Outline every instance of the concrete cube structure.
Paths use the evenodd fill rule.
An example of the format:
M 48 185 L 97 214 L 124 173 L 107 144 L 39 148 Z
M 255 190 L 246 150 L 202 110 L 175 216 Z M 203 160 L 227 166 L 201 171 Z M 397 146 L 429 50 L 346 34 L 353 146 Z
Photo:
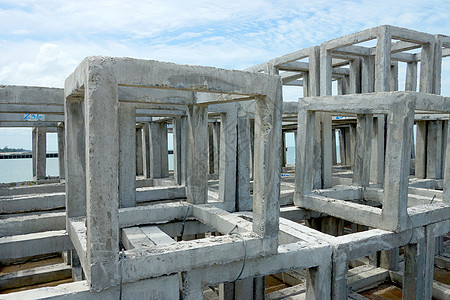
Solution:
M 135 145 L 133 110 L 138 106 L 155 108 L 167 105 L 187 105 L 188 119 L 188 156 L 187 199 L 190 204 L 203 204 L 207 202 L 207 104 L 230 101 L 233 94 L 248 98 L 256 99 L 255 118 L 256 127 L 255 140 L 255 175 L 253 214 L 253 232 L 244 237 L 249 245 L 254 244 L 248 255 L 252 257 L 276 253 L 278 242 L 279 149 L 273 149 L 273 145 L 280 145 L 281 117 L 281 84 L 278 77 L 203 67 L 196 67 L 124 58 L 91 57 L 84 60 L 66 82 L 65 89 L 67 166 L 66 187 L 67 228 L 81 261 L 85 274 L 93 290 L 100 290 L 117 285 L 119 281 L 119 228 L 132 225 L 123 219 L 130 218 L 130 214 L 136 214 L 132 219 L 133 225 L 159 222 L 159 218 L 139 218 L 140 213 L 151 217 L 154 208 L 129 208 L 119 209 L 120 202 L 129 197 L 133 203 L 134 160 L 124 164 L 124 157 L 120 153 L 126 151 L 122 145 Z M 128 252 L 123 282 L 131 282 L 146 278 L 182 271 L 182 265 L 166 264 L 154 269 L 142 268 L 154 264 L 161 253 L 155 256 L 151 248 L 146 251 L 136 253 Z M 231 247 L 235 239 L 225 238 L 219 244 L 203 242 L 202 248 L 187 250 L 199 243 L 186 244 L 186 251 L 162 250 L 169 257 L 192 257 L 201 265 L 213 264 L 217 258 L 206 255 L 210 249 Z M 185 208 L 183 204 L 163 210 L 165 220 L 182 218 Z M 196 94 L 201 92 L 219 94 L 209 99 L 199 100 Z M 220 260 L 230 262 L 238 258 L 231 256 Z M 129 143 L 122 143 L 122 139 L 130 139 Z M 131 157 L 136 150 L 130 150 Z M 127 270 L 142 269 L 132 272 Z M 129 127 L 126 134 L 122 133 Z

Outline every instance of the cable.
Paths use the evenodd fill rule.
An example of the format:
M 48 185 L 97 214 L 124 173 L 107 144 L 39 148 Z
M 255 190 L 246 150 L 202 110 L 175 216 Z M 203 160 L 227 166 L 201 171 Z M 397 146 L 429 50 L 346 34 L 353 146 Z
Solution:
M 192 206 L 188 206 L 188 207 L 184 216 L 183 223 L 182 221 L 182 226 L 180 234 L 181 240 L 182 238 L 184 233 L 185 225 L 188 213 L 191 207 Z
M 407 212 L 407 217 L 408 217 L 411 223 L 411 234 L 410 238 L 408 242 L 402 246 L 400 247 L 403 247 L 409 244 L 411 241 L 414 235 L 414 225 L 412 219 L 408 213 Z
M 233 234 L 237 235 L 242 239 L 243 243 L 244 251 L 244 255 L 243 264 L 241 269 L 236 279 L 231 282 L 234 283 L 239 280 L 242 274 L 246 264 L 247 255 L 246 244 L 244 237 L 239 233 L 237 232 L 233 232 L 237 227 L 237 225 L 235 225 L 231 231 L 230 230 L 229 235 L 233 235 Z
M 122 300 L 122 295 L 123 279 L 124 265 L 124 261 L 125 257 L 126 257 L 124 248 L 122 248 L 121 257 L 121 265 L 120 270 L 121 268 L 120 286 L 120 295 L 119 299 Z
M 430 203 L 431 204 L 432 204 L 436 196 L 437 195 L 434 195 Z

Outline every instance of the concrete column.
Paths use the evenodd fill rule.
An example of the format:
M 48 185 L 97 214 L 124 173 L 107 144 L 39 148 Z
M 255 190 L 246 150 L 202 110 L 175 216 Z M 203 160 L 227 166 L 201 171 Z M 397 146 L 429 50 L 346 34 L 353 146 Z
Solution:
M 247 123 L 247 133 L 249 140 L 249 156 L 250 154 L 249 162 L 249 166 L 250 170 L 249 171 L 250 175 L 250 179 L 253 180 L 254 176 L 254 130 L 254 119 L 249 117 L 248 116 Z
M 305 195 L 310 194 L 313 186 L 313 162 L 311 158 L 313 154 L 314 144 L 314 133 L 313 135 L 315 124 L 315 112 L 309 112 L 302 108 L 298 113 L 298 123 L 296 144 L 295 148 L 296 153 L 295 178 L 295 187 L 294 204 L 301 207 Z
M 306 299 L 331 299 L 331 267 L 330 263 L 326 264 L 318 267 L 313 268 L 309 268 L 306 274 Z
M 404 248 L 404 265 L 405 265 L 403 278 L 402 299 L 424 299 L 424 281 L 425 273 L 424 275 L 426 258 L 425 255 L 425 242 L 423 238 L 419 243 L 406 245 Z
M 141 176 L 139 175 L 143 175 L 143 151 L 142 146 L 143 148 L 142 131 L 143 131 L 142 127 L 137 127 L 136 130 L 136 175 Z
M 213 139 L 214 159 L 214 174 L 219 174 L 220 162 L 220 123 L 218 122 L 214 122 L 213 125 Z
M 207 153 L 208 149 L 207 140 L 207 130 L 208 112 L 207 105 L 196 105 L 194 106 L 188 106 L 187 135 L 187 174 L 189 174 L 186 179 L 187 191 L 187 199 L 190 203 L 197 204 L 202 204 L 207 202 L 208 192 Z
M 337 163 L 337 151 L 336 146 L 337 148 L 336 137 L 336 130 L 334 129 L 332 129 L 332 159 L 333 165 L 336 165 Z
M 304 72 L 303 75 L 303 97 L 309 97 L 310 95 L 310 90 L 309 86 L 310 86 L 309 78 L 309 74 L 308 72 Z
M 285 132 L 282 132 L 282 153 L 281 166 L 281 170 L 283 170 L 283 166 L 284 168 L 286 165 L 286 145 Z
M 150 152 L 150 178 L 163 178 L 163 169 L 162 171 L 163 165 L 161 160 L 164 154 L 162 152 L 164 140 L 163 133 L 161 130 L 161 124 L 158 122 L 149 122 L 149 131 L 150 149 L 149 154 Z
M 208 123 L 208 173 L 210 174 L 214 174 L 214 160 L 215 162 L 214 152 L 213 129 L 214 131 L 213 125 L 214 127 L 213 123 Z
M 151 176 L 151 171 L 150 173 L 151 168 L 150 163 L 150 125 L 149 123 L 145 123 L 143 124 L 142 137 L 142 141 L 143 145 L 142 149 L 143 165 L 143 174 L 146 178 L 150 178 Z
M 254 286 L 253 295 L 253 299 L 256 300 L 264 300 L 265 298 L 265 276 L 260 276 L 262 277 L 254 277 L 253 280 L 253 288 Z
M 203 299 L 203 287 L 201 281 L 191 275 L 190 272 L 181 272 L 181 279 L 182 291 L 181 295 L 183 300 L 194 300 Z
M 432 235 L 433 231 L 433 224 L 425 227 L 425 260 L 424 283 L 424 295 L 423 299 L 432 299 L 432 291 L 433 281 L 434 269 L 435 247 L 436 237 Z
M 175 184 L 185 185 L 186 177 L 186 162 L 185 158 L 187 149 L 186 148 L 186 117 L 178 117 L 173 119 L 173 137 L 174 159 L 174 176 Z
M 136 110 L 134 104 L 125 102 L 121 102 L 119 105 L 119 197 L 120 207 L 132 207 L 136 206 L 136 129 Z
M 447 121 L 445 142 L 444 144 L 446 145 L 445 150 L 445 158 L 443 164 L 444 175 L 443 184 L 443 201 L 447 203 L 450 203 L 450 147 L 447 145 L 450 145 L 450 122 Z
M 236 185 L 236 146 L 237 136 L 236 132 L 237 124 L 237 103 L 231 103 L 227 105 L 227 113 L 221 114 L 220 141 L 220 147 L 219 178 L 219 199 L 227 203 L 229 203 L 230 207 L 235 207 Z
M 255 150 L 254 178 L 253 195 L 253 231 L 263 236 L 263 251 L 266 253 L 276 253 L 278 246 L 279 212 L 280 178 L 281 140 L 282 124 L 281 120 L 282 114 L 282 89 L 280 81 L 274 90 L 274 94 L 263 97 L 258 97 L 255 102 L 255 140 L 254 144 Z
M 412 143 L 411 138 L 411 132 L 414 122 L 414 110 L 413 99 L 409 98 L 405 98 L 401 102 L 392 104 L 387 120 L 388 126 L 386 146 L 385 178 L 381 229 L 389 230 L 397 232 L 406 229 L 407 223 L 407 210 L 408 182 L 411 147 Z
M 320 51 L 317 46 L 311 51 L 309 59 L 310 66 L 309 67 L 310 73 L 320 71 L 320 74 L 310 78 L 316 78 L 311 84 L 312 88 L 311 92 L 312 92 L 311 96 L 319 96 L 332 95 L 332 59 L 331 52 L 326 50 L 324 46 L 320 46 Z M 330 188 L 332 185 L 332 124 L 332 114 L 328 113 L 320 113 L 316 116 L 320 119 L 320 141 L 321 149 L 320 153 L 321 161 L 321 188 Z M 317 79 L 320 78 L 320 91 L 317 89 L 318 85 Z M 315 85 L 316 90 L 312 89 Z
M 345 140 L 346 140 L 345 136 L 346 132 L 346 128 L 340 128 L 338 132 L 339 142 L 339 153 L 340 157 L 341 165 L 348 165 L 348 160 L 347 162 L 346 155 L 347 147 L 349 147 L 350 146 L 346 144 Z
M 36 174 L 35 179 L 37 180 L 46 178 L 46 134 L 47 130 L 46 127 L 37 127 L 35 136 L 36 136 L 36 146 L 35 151 L 36 157 L 35 166 L 36 170 L 34 173 Z
M 368 150 L 371 151 L 371 157 L 370 180 L 377 184 L 382 185 L 384 180 L 384 169 L 385 147 L 385 115 L 379 114 L 374 116 L 373 120 L 373 124 L 372 147 Z
M 349 262 L 348 259 L 348 255 L 345 249 L 341 249 L 337 248 L 339 249 L 334 249 L 333 260 L 332 272 L 331 281 L 332 279 L 331 286 L 331 294 L 333 295 L 333 299 L 347 299 L 348 285 L 347 280 L 348 266 Z
M 406 76 L 405 87 L 405 91 L 416 91 L 417 89 L 417 62 L 415 61 L 413 62 L 409 62 L 407 63 Z
M 32 168 L 33 178 L 36 178 L 36 170 L 37 152 L 37 128 L 33 128 L 32 133 Z
M 219 300 L 232 300 L 234 299 L 235 291 L 235 284 L 231 282 L 232 283 L 223 283 L 219 284 Z
M 65 120 L 65 174 L 66 210 L 67 218 L 86 216 L 86 194 L 85 149 L 84 102 L 70 99 L 66 99 L 64 116 Z
M 250 161 L 250 151 L 248 132 L 247 125 L 248 127 L 248 122 L 247 117 L 239 117 L 237 121 L 237 167 L 236 190 L 236 198 L 237 202 L 236 209 L 239 211 L 251 211 L 252 205 L 250 195 L 250 173 L 249 169 Z
M 86 85 L 85 101 L 86 150 L 86 192 L 87 228 L 86 241 L 87 264 L 91 267 L 85 271 L 92 290 L 98 291 L 119 283 L 119 278 L 116 267 L 119 260 L 119 193 L 118 189 L 119 183 L 119 140 L 119 126 L 118 122 L 119 116 L 118 112 L 119 106 L 117 95 L 117 84 L 108 76 L 99 76 L 92 82 L 88 81 Z M 132 164 L 136 164 L 133 159 Z
M 370 175 L 371 155 L 372 140 L 373 122 L 373 114 L 357 114 L 357 125 L 355 153 L 355 159 L 353 175 L 353 184 L 360 186 L 367 187 L 369 184 Z
M 391 62 L 390 77 L 390 91 L 398 91 L 398 62 Z
M 434 93 L 433 82 L 433 76 L 434 54 L 434 43 L 431 44 L 422 45 L 421 58 L 420 77 L 420 81 L 419 92 L 426 93 Z
M 396 271 L 399 270 L 399 264 L 400 260 L 399 255 L 399 248 L 393 248 L 395 249 L 388 250 L 384 250 L 380 251 L 380 267 L 390 270 Z
M 351 59 L 349 68 L 350 74 L 349 72 L 350 88 L 350 94 L 362 93 L 361 92 L 361 60 L 360 58 L 356 58 L 352 60 Z
M 164 178 L 169 176 L 168 155 L 168 134 L 167 123 L 165 122 L 160 122 L 161 142 L 161 177 Z
M 61 179 L 65 179 L 65 155 L 64 151 L 65 147 L 65 132 L 64 123 L 61 123 L 57 128 L 58 147 L 58 151 L 59 171 L 59 178 Z
M 416 146 L 415 169 L 415 177 L 420 178 L 426 178 L 426 156 L 427 134 L 427 121 L 416 121 Z
M 372 56 L 366 56 L 362 58 L 361 67 L 361 93 L 369 93 L 374 92 L 375 74 L 375 58 Z
M 441 171 L 442 163 L 442 121 L 427 121 L 427 133 L 426 156 L 426 170 L 427 178 L 436 179 L 442 179 L 442 169 Z
M 441 79 L 442 57 L 442 42 L 441 37 L 440 39 L 438 35 L 435 35 L 434 49 L 434 53 L 433 80 L 433 93 L 439 95 L 441 94 Z
M 235 293 L 234 295 L 235 299 L 253 299 L 253 293 L 254 289 L 253 284 L 253 279 L 252 277 L 248 277 L 241 280 L 236 281 L 234 285 Z
M 388 26 L 381 26 L 377 35 L 377 42 L 375 60 L 375 92 L 384 92 L 390 90 L 390 81 L 391 55 L 391 34 L 390 30 Z

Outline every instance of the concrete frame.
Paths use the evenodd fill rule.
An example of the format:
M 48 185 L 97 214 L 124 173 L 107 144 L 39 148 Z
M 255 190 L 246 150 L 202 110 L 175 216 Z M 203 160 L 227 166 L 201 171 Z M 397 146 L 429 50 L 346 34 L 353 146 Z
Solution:
M 449 99 L 445 97 L 412 92 L 393 92 L 385 93 L 358 95 L 314 97 L 299 99 L 299 128 L 297 133 L 296 150 L 297 159 L 296 170 L 296 189 L 294 202 L 297 206 L 322 212 L 360 224 L 397 232 L 406 230 L 409 226 L 407 212 L 409 163 L 412 144 L 411 134 L 415 110 L 431 111 L 448 113 L 450 110 Z M 365 115 L 370 116 L 377 113 L 387 113 L 388 126 L 387 131 L 387 144 L 383 197 L 383 210 L 355 203 L 348 203 L 330 195 L 331 199 L 323 196 L 321 192 L 312 191 L 312 163 L 309 158 L 313 147 L 314 116 L 317 111 L 360 114 L 358 121 L 363 126 L 367 123 Z M 359 199 L 364 199 L 363 189 L 368 186 L 370 170 L 370 151 L 365 151 L 361 157 L 356 156 L 353 182 L 359 190 Z M 370 134 L 372 130 L 362 127 L 362 132 L 357 132 L 358 137 L 356 147 L 365 148 L 371 141 Z M 450 167 L 448 160 L 446 168 Z M 370 137 L 364 138 L 368 133 Z
M 66 81 L 65 87 L 67 168 L 71 174 L 66 174 L 66 202 L 68 230 L 92 290 L 101 290 L 118 284 L 117 269 L 119 265 L 119 237 L 118 185 L 121 190 L 124 183 L 116 177 L 121 172 L 118 166 L 111 162 L 119 160 L 118 106 L 121 86 L 172 89 L 192 91 L 190 99 L 182 98 L 159 100 L 150 96 L 140 98 L 135 102 L 146 103 L 188 105 L 188 165 L 187 198 L 190 203 L 206 203 L 207 148 L 206 137 L 206 118 L 207 104 L 220 102 L 222 98 L 208 102 L 196 103 L 195 91 L 249 96 L 256 99 L 255 120 L 258 124 L 255 145 L 256 172 L 254 189 L 253 226 L 254 236 L 250 235 L 248 242 L 254 241 L 258 246 L 255 255 L 275 253 L 278 245 L 278 234 L 279 158 L 278 151 L 273 151 L 273 145 L 279 145 L 279 130 L 281 133 L 281 83 L 278 77 L 203 67 L 194 67 L 125 58 L 90 57 L 85 59 Z M 128 263 L 137 267 L 145 265 L 152 260 L 150 254 L 143 253 Z M 157 275 L 156 271 L 145 270 L 143 274 L 129 280 L 137 280 Z M 72 155 L 68 154 L 73 147 L 85 147 L 86 151 L 79 149 Z M 85 143 L 76 143 L 76 136 L 85 137 Z M 205 263 L 213 263 L 216 258 L 205 256 Z M 232 238 L 215 247 L 226 247 Z M 86 160 L 82 159 L 79 153 L 86 153 Z M 199 260 L 205 252 L 201 251 L 197 256 Z

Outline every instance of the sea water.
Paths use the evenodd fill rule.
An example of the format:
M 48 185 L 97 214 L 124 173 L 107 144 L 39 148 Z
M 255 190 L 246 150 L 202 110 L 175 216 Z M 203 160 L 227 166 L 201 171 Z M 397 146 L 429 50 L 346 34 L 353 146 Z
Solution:
M 0 183 L 19 182 L 25 181 L 29 181 L 33 180 L 32 165 L 32 158 L 19 158 L 17 159 L 0 159 Z M 59 162 L 58 158 L 46 158 L 46 176 L 59 176 Z M 169 170 L 173 170 L 173 154 L 169 154 L 168 160 L 169 166 Z

